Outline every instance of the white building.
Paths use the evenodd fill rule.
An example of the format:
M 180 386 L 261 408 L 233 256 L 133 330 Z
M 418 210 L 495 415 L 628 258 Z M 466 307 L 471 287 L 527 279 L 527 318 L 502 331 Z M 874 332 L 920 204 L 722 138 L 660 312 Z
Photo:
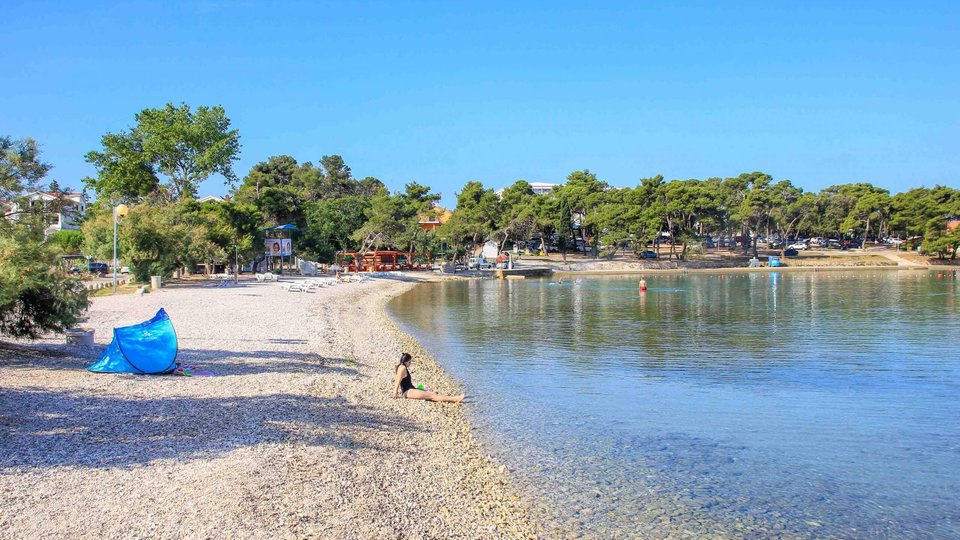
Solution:
M 67 193 L 61 194 L 37 191 L 26 194 L 25 198 L 29 206 L 35 209 L 42 206 L 45 210 L 48 225 L 44 233 L 48 235 L 61 230 L 78 230 L 80 220 L 86 210 L 87 199 L 85 193 Z M 24 210 L 16 201 L 0 201 L 5 216 L 10 220 L 15 221 L 19 219 L 20 212 Z
M 544 195 L 550 193 L 555 187 L 559 187 L 563 184 L 556 184 L 540 182 L 533 182 L 529 184 L 534 194 L 539 195 Z
M 551 192 L 554 188 L 563 185 L 561 184 L 557 184 L 541 182 L 529 182 L 532 192 L 536 195 L 545 195 Z M 502 188 L 495 191 L 496 195 L 501 198 L 506 188 Z

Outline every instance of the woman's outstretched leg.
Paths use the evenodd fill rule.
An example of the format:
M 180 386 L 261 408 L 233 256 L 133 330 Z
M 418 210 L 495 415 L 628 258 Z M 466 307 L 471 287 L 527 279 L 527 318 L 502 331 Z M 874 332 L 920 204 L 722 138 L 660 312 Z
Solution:
M 406 394 L 407 399 L 418 399 L 436 402 L 440 402 L 459 403 L 464 399 L 465 395 L 455 396 L 447 396 L 430 391 L 426 391 L 415 389 L 409 389 Z

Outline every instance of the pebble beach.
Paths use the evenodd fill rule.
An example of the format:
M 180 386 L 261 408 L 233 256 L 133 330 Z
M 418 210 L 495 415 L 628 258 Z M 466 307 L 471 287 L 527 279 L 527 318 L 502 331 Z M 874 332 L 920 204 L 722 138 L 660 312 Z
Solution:
M 34 343 L 0 342 L 0 507 L 0 538 L 546 538 L 510 483 L 509 471 L 488 457 L 472 436 L 461 406 L 391 398 L 393 368 L 403 350 L 414 354 L 413 380 L 444 393 L 459 393 L 459 388 L 413 339 L 399 331 L 385 313 L 385 302 L 415 285 L 414 278 L 390 276 L 363 283 L 346 283 L 306 293 L 285 291 L 276 283 L 245 282 L 224 288 L 208 282 L 188 282 L 146 294 L 94 298 L 84 326 L 95 330 L 96 348 L 71 347 L 60 336 Z M 112 328 L 146 320 L 162 307 L 169 313 L 179 337 L 178 363 L 192 367 L 196 376 L 148 376 L 90 373 L 84 369 L 109 343 Z

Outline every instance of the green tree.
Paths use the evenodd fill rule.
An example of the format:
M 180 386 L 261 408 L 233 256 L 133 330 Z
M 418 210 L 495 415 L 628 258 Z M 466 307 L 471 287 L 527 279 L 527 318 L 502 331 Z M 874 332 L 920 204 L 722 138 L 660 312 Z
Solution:
M 0 335 L 13 337 L 34 339 L 46 332 L 62 332 L 75 325 L 88 306 L 87 293 L 80 282 L 66 274 L 58 259 L 60 250 L 52 244 L 43 242 L 45 224 L 42 211 L 35 214 L 23 213 L 14 221 L 0 218 Z M 40 160 L 37 143 L 30 138 L 15 141 L 7 137 L 0 137 L 0 194 L 9 198 L 19 198 L 25 190 L 35 188 L 51 166 Z
M 817 196 L 810 193 L 804 193 L 801 189 L 791 185 L 785 185 L 777 184 L 777 188 L 780 192 L 778 196 L 781 202 L 773 211 L 771 215 L 776 225 L 777 230 L 783 242 L 781 248 L 781 257 L 787 247 L 786 239 L 791 238 L 805 218 L 816 210 Z
M 40 160 L 39 144 L 31 137 L 15 140 L 8 136 L 0 136 L 0 199 L 10 199 L 27 191 L 36 189 L 41 181 L 53 166 Z
M 38 241 L 36 237 L 25 231 L 15 231 L 16 227 L 4 227 L 0 234 L 0 334 L 11 337 L 35 339 L 45 332 L 62 332 L 76 325 L 88 306 L 87 291 L 78 280 L 67 276 L 58 262 L 56 251 Z
M 761 228 L 767 225 L 773 210 L 777 205 L 776 193 L 769 188 L 773 178 L 761 172 L 743 173 L 738 178 L 737 185 L 743 186 L 743 197 L 734 214 L 734 219 L 741 223 L 746 231 L 750 231 L 752 238 L 750 244 L 755 258 L 758 254 L 757 243 Z
M 956 259 L 957 252 L 960 247 L 960 227 L 955 227 L 948 230 L 948 218 L 935 218 L 928 221 L 921 247 L 926 253 L 935 253 L 939 259 L 943 259 L 947 258 Z
M 492 234 L 496 227 L 499 215 L 500 203 L 499 199 L 492 189 L 485 188 L 479 181 L 468 181 L 457 195 L 457 205 L 450 220 L 440 228 L 442 237 L 450 238 L 455 251 L 462 246 L 472 253 L 479 244 Z
M 507 242 L 515 242 L 529 236 L 536 218 L 532 202 L 535 196 L 530 185 L 526 180 L 519 180 L 503 191 L 500 202 L 499 216 L 496 222 L 494 236 L 498 242 L 500 251 L 503 251 Z
M 570 213 L 569 218 L 579 231 L 579 235 L 584 245 L 591 244 L 596 248 L 595 232 L 590 224 L 590 216 L 593 210 L 602 203 L 604 190 L 608 187 L 607 183 L 598 180 L 595 174 L 591 173 L 587 168 L 581 171 L 575 171 L 568 175 L 566 183 L 556 190 L 556 196 L 562 199 L 561 207 Z
M 230 122 L 221 106 L 199 107 L 194 111 L 184 103 L 178 107 L 168 103 L 163 109 L 145 109 L 136 115 L 137 125 L 129 131 L 116 134 L 107 133 L 101 141 L 104 150 L 88 152 L 86 159 L 98 169 L 98 178 L 85 180 L 101 197 L 115 196 L 127 200 L 138 200 L 149 194 L 159 192 L 158 174 L 166 175 L 168 181 L 163 190 L 175 200 L 194 197 L 199 185 L 214 173 L 222 175 L 228 184 L 237 180 L 231 166 L 239 157 L 240 147 L 238 130 L 230 128 Z
M 661 186 L 662 195 L 657 198 L 662 201 L 662 214 L 667 226 L 667 231 L 670 236 L 670 250 L 671 256 L 683 260 L 687 257 L 689 246 L 697 236 L 698 227 L 701 220 L 710 218 L 712 209 L 717 207 L 716 192 L 710 186 L 696 179 L 689 180 L 674 180 Z M 678 242 L 682 248 L 678 253 L 675 248 Z
M 591 214 L 590 224 L 598 233 L 598 242 L 603 248 L 600 255 L 612 258 L 621 246 L 630 241 L 629 227 L 632 210 L 629 202 L 633 189 L 613 189 L 608 192 L 602 201 Z
M 339 198 L 319 201 L 309 207 L 306 217 L 307 226 L 304 235 L 303 243 L 299 249 L 305 258 L 321 261 L 332 262 L 337 251 L 343 251 L 360 247 L 352 238 L 354 233 L 362 227 L 366 220 L 366 212 L 372 204 L 369 197 L 352 195 Z
M 364 212 L 366 219 L 363 225 L 352 234 L 351 239 L 359 243 L 361 254 L 384 247 L 395 247 L 401 242 L 403 234 L 406 230 L 404 201 L 398 196 L 392 196 L 384 189 L 370 200 L 370 205 Z
M 83 246 L 83 234 L 77 230 L 60 230 L 50 235 L 47 240 L 50 245 L 56 246 L 65 253 L 72 254 L 80 254 Z

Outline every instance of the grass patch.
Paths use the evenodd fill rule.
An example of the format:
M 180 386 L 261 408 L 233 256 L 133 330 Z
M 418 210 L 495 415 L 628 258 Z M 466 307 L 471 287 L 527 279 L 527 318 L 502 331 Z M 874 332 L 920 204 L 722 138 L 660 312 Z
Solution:
M 116 294 L 134 294 L 143 286 L 145 294 L 150 292 L 150 287 L 139 284 L 129 284 L 124 284 L 118 285 Z M 96 290 L 90 291 L 88 297 L 100 297 L 111 296 L 114 294 L 112 285 L 110 286 L 101 288 Z

